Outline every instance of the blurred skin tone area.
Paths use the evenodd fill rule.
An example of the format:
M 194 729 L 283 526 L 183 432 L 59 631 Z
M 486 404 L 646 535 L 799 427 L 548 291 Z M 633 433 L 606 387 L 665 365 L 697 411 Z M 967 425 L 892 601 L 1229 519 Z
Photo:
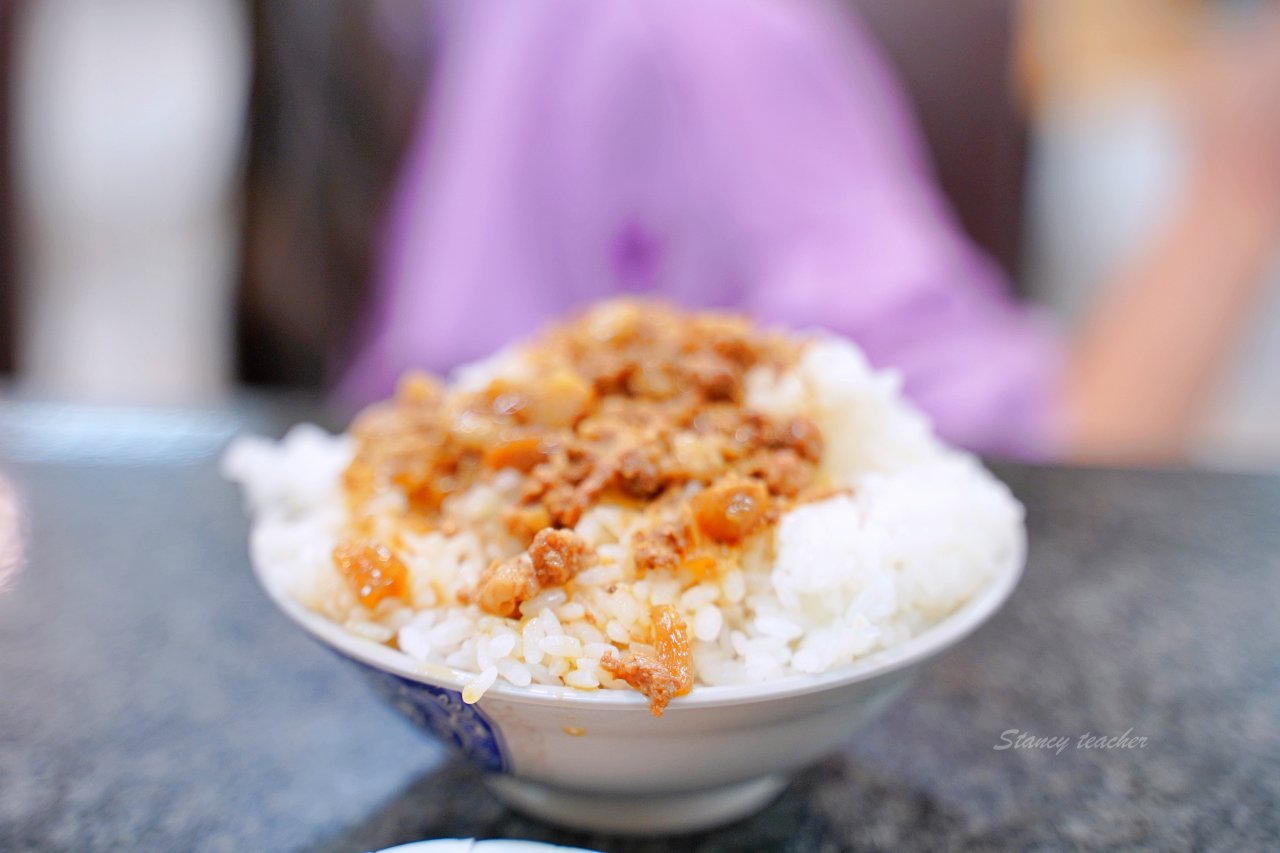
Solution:
M 1277 237 L 1280 233 L 1280 82 L 1280 11 L 1268 6 L 1216 17 L 1199 3 L 1058 3 L 1028 6 L 1028 40 L 1039 55 L 1028 75 L 1044 126 L 1067 123 L 1070 130 L 1117 123 L 1104 116 L 1118 105 L 1129 110 L 1112 145 L 1138 140 L 1140 156 L 1131 160 L 1138 172 L 1164 160 L 1174 161 L 1152 186 L 1112 175 L 1135 199 L 1156 199 L 1157 206 L 1116 229 L 1133 232 L 1132 244 L 1091 254 L 1113 257 L 1089 290 L 1092 304 L 1077 312 L 1078 329 L 1063 391 L 1073 456 L 1089 461 L 1176 460 L 1187 453 L 1232 371 L 1257 373 L 1257 365 L 1233 366 L 1243 356 L 1266 362 L 1275 356 L 1248 352 L 1241 339 L 1252 333 L 1274 337 L 1274 328 L 1250 330 L 1254 313 L 1263 309 L 1275 278 Z M 1172 156 L 1141 141 L 1152 136 L 1151 103 L 1173 128 L 1165 136 L 1181 144 Z M 1059 290 L 1073 290 L 1072 270 L 1081 265 L 1068 257 L 1057 272 Z M 1251 389 L 1255 410 L 1278 389 L 1264 380 Z M 1118 219 L 1103 209 L 1097 219 L 1103 229 Z M 1075 223 L 1090 221 L 1088 209 L 1075 208 Z M 1088 229 L 1058 222 L 1057 234 Z M 1253 418 L 1268 420 L 1264 407 Z
M 765 322 L 825 326 L 859 341 L 877 365 L 900 371 L 906 389 L 951 440 L 992 454 L 1130 464 L 1225 459 L 1256 465 L 1280 462 L 1280 411 L 1269 417 L 1280 361 L 1247 340 L 1275 338 L 1280 315 L 1258 325 L 1271 294 L 1280 212 L 1280 16 L 1270 7 L 1223 10 L 1197 3 L 1042 0 L 1020 4 L 1010 94 L 1020 91 L 1031 127 L 1025 266 L 1007 275 L 969 241 L 936 183 L 908 99 L 854 4 L 766 1 L 728 13 L 717 5 L 547 3 L 373 3 L 386 54 L 410 55 L 426 69 L 422 96 L 405 106 L 412 134 L 377 216 L 312 205 L 346 229 L 363 228 L 374 255 L 357 286 L 366 294 L 341 371 L 345 398 L 363 403 L 386 392 L 400 370 L 421 366 L 442 370 L 484 354 L 574 306 L 620 293 L 654 294 L 691 305 L 744 309 Z M 252 14 L 169 11 L 150 20 L 141 1 L 128 28 L 97 21 L 89 4 L 66 0 L 21 17 L 16 132 L 25 234 L 18 376 L 61 395 L 183 401 L 227 390 L 237 247 L 227 228 L 243 176 L 238 170 Z M 105 86 L 125 108 L 117 119 L 96 118 L 63 95 Z M 309 316 L 326 296 L 318 292 L 265 297 L 250 310 Z M 136 193 L 104 179 L 122 164 L 139 171 Z M 1253 433 L 1207 430 L 1229 408 Z M 342 20 L 299 4 L 289 25 Z M 298 242 L 284 215 L 271 227 L 280 246 Z M 307 163 L 307 150 L 285 148 L 277 164 Z M 179 126 L 200 129 L 198 145 L 180 144 Z M 190 44 L 180 55 L 147 53 L 160 44 Z M 353 165 L 342 177 L 353 184 L 371 173 Z M 145 72 L 147 62 L 175 69 L 160 78 Z M 75 132 L 77 120 L 112 133 Z M 349 127 L 371 126 L 357 110 Z M 260 55 L 256 75 L 273 73 Z

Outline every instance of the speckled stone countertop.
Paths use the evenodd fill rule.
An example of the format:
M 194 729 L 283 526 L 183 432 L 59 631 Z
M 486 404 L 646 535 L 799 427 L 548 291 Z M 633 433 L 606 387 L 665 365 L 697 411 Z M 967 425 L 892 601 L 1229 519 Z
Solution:
M 1051 849 L 1280 850 L 1280 477 L 1184 472 L 1134 472 L 1003 467 L 998 470 L 1028 506 L 1031 549 L 1025 581 L 997 617 L 928 670 L 895 708 L 827 759 L 801 774 L 777 801 L 754 817 L 716 831 L 659 840 L 568 833 L 512 814 L 490 798 L 477 773 L 419 735 L 371 693 L 357 675 L 286 622 L 256 588 L 247 566 L 245 526 L 234 491 L 215 476 L 216 451 L 245 422 L 270 430 L 294 413 L 261 406 L 202 412 L 115 411 L 0 402 L 0 473 L 11 481 L 26 509 L 29 564 L 0 597 L 0 851 L 362 851 L 422 838 L 467 836 L 528 838 L 614 851 Z M 1065 749 L 994 748 L 1012 740 L 1011 732 L 1071 739 Z M 1146 744 L 1128 749 L 1081 749 L 1080 736 L 1126 734 Z

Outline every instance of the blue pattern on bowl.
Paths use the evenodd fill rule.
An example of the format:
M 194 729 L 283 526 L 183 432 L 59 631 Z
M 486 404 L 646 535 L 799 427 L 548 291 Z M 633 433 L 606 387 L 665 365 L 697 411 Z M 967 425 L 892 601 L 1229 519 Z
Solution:
M 362 662 L 340 655 L 355 664 L 379 693 L 418 727 L 430 733 L 488 771 L 505 773 L 511 766 L 499 730 L 477 706 L 465 703 L 460 692 L 407 679 L 377 669 Z

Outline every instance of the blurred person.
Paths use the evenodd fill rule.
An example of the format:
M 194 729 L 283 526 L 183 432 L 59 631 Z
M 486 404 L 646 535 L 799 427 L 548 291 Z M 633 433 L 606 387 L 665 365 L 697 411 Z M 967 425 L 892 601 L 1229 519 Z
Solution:
M 741 308 L 766 321 L 828 328 L 856 339 L 875 364 L 899 370 L 907 393 L 931 415 L 941 435 L 964 446 L 997 454 L 1164 461 L 1183 453 L 1198 407 L 1257 292 L 1260 264 L 1274 240 L 1277 225 L 1266 203 L 1267 169 L 1232 148 L 1251 138 L 1261 158 L 1276 154 L 1267 134 L 1226 132 L 1233 143 L 1207 141 L 1197 155 L 1201 176 L 1140 259 L 1114 280 L 1079 336 L 1063 341 L 1035 311 L 1012 300 L 1003 274 L 964 238 L 934 184 L 904 101 L 876 48 L 854 22 L 829 5 L 799 2 L 594 4 L 565 1 L 524 5 L 487 2 L 436 6 L 434 77 L 391 209 L 378 284 L 362 350 L 343 387 L 360 401 L 384 395 L 402 370 L 418 365 L 443 370 L 491 351 L 569 309 L 618 293 L 650 293 L 688 305 Z M 1260 61 L 1249 86 L 1204 72 L 1205 104 L 1225 105 L 1224 86 L 1256 110 L 1280 84 Z M 1219 171 L 1227 163 L 1258 180 L 1243 181 Z M 1226 129 L 1233 120 L 1217 117 L 1201 125 Z
M 817 3 L 655 3 L 453 3 L 437 9 L 438 50 L 432 81 L 391 210 L 366 346 L 343 384 L 348 395 L 363 401 L 386 394 L 401 371 L 414 365 L 443 370 L 483 355 L 576 306 L 619 293 L 645 293 L 691 306 L 739 308 L 769 322 L 826 327 L 856 339 L 876 364 L 900 370 L 908 393 L 931 414 L 943 435 L 970 447 L 1019 455 L 1044 455 L 1059 446 L 1054 380 L 1062 369 L 1056 338 L 1043 319 L 1014 301 L 998 268 L 965 239 L 935 185 L 907 108 L 874 44 L 836 7 Z

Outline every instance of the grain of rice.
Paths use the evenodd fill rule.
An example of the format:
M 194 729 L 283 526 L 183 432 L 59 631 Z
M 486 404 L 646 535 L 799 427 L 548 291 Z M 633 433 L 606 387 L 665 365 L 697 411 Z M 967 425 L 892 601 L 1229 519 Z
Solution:
M 575 658 L 583 655 L 583 645 L 576 637 L 560 634 L 562 635 L 550 635 L 544 638 L 541 642 L 542 651 L 549 656 L 568 658 Z
M 597 677 L 591 672 L 585 671 L 581 669 L 574 669 L 565 674 L 564 679 L 564 683 L 569 686 L 581 689 L 593 689 L 598 688 L 600 683 Z
M 518 687 L 528 686 L 533 680 L 529 665 L 510 659 L 505 659 L 498 662 L 497 667 L 500 675 L 510 683 Z
M 721 594 L 721 589 L 713 584 L 704 582 L 691 587 L 680 595 L 679 602 L 681 608 L 690 611 L 694 611 L 717 600 Z
M 490 666 L 465 685 L 462 694 L 463 701 L 469 704 L 475 704 L 494 683 L 498 675 L 498 668 Z
M 801 636 L 805 631 L 793 621 L 775 615 L 761 615 L 756 618 L 755 625 L 757 631 L 766 636 L 776 638 L 782 641 L 789 641 Z
M 599 642 L 584 644 L 583 653 L 585 657 L 598 661 L 603 657 L 606 652 L 615 650 L 611 644 Z
M 537 665 L 541 663 L 543 655 L 541 643 L 546 634 L 541 624 L 537 619 L 527 621 L 522 632 L 522 644 L 526 662 Z
M 713 604 L 707 603 L 698 610 L 694 620 L 693 630 L 697 639 L 708 642 L 713 641 L 718 637 L 723 625 L 723 616 L 721 610 Z
M 397 643 L 400 649 L 413 658 L 420 661 L 426 661 L 431 659 L 433 649 L 428 634 L 429 629 L 421 627 L 415 623 L 410 623 L 399 630 L 397 637 Z
M 452 617 L 431 629 L 429 638 L 433 645 L 438 648 L 445 649 L 454 647 L 472 633 L 474 629 L 473 624 L 464 619 Z
M 625 644 L 629 642 L 630 636 L 626 629 L 618 620 L 614 619 L 609 621 L 606 625 L 605 633 L 608 638 L 614 642 L 620 644 Z
M 595 566 L 579 572 L 575 579 L 576 585 L 580 588 L 606 587 L 610 583 L 621 579 L 621 569 L 616 566 Z M 614 553 L 624 553 L 619 546 Z M 611 553 L 602 547 L 602 553 Z
M 543 591 L 536 596 L 523 603 L 521 607 L 522 612 L 527 615 L 534 614 L 540 614 L 545 610 L 549 611 L 559 607 L 567 602 L 567 594 L 563 587 L 553 587 Z
M 579 602 L 574 601 L 563 604 L 556 611 L 557 616 L 562 622 L 569 622 L 582 619 L 586 614 L 586 609 L 584 605 Z
M 564 634 L 563 626 L 553 612 L 549 607 L 545 607 L 539 613 L 536 620 L 541 624 L 544 634 L 548 636 Z
M 743 574 L 739 569 L 726 573 L 721 582 L 723 595 L 726 601 L 733 603 L 741 602 L 745 596 L 746 590 L 745 582 Z
M 569 623 L 565 627 L 566 633 L 580 641 L 584 647 L 589 644 L 605 642 L 606 639 L 603 633 L 585 620 Z
M 488 645 L 488 652 L 494 659 L 501 659 L 506 657 L 514 651 L 517 642 L 517 638 L 514 632 L 508 631 L 503 631 L 492 638 Z

